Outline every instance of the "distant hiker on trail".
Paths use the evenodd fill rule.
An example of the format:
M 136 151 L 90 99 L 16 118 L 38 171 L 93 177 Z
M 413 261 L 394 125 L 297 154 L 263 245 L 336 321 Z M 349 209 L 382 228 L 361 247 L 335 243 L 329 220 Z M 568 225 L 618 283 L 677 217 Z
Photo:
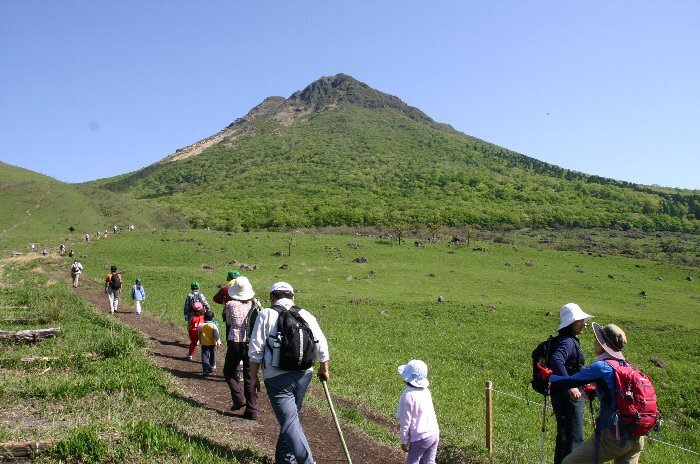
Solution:
M 243 417 L 252 420 L 256 420 L 258 412 L 257 405 L 257 393 L 260 387 L 258 378 L 251 375 L 250 360 L 248 354 L 249 338 L 261 307 L 260 303 L 255 297 L 255 293 L 251 284 L 245 276 L 235 278 L 235 282 L 229 289 L 229 300 L 225 306 L 225 320 L 230 329 L 227 339 L 227 350 L 223 373 L 230 389 L 233 406 L 231 410 L 237 410 L 245 407 Z M 241 362 L 243 363 L 242 374 L 244 385 L 242 392 L 236 372 Z
M 75 260 L 71 266 L 70 271 L 72 279 L 72 288 L 78 288 L 80 278 L 83 268 L 82 264 L 77 261 L 79 260 Z
M 312 464 L 314 460 L 300 421 L 299 415 L 305 395 L 313 374 L 313 360 L 321 362 L 317 376 L 323 381 L 329 381 L 329 355 L 327 341 L 314 316 L 306 310 L 295 305 L 293 286 L 283 282 L 278 282 L 272 285 L 270 292 L 271 308 L 262 309 L 257 317 L 250 340 L 249 353 L 252 378 L 257 379 L 258 372 L 262 363 L 264 381 L 270 402 L 280 427 L 275 454 L 275 463 L 292 463 L 296 459 L 296 464 Z M 295 344 L 286 345 L 287 340 L 295 329 L 297 338 L 303 332 L 305 340 L 309 340 L 308 332 L 310 330 L 313 343 L 309 344 L 311 351 L 294 352 Z M 297 354 L 306 360 L 307 354 L 311 355 L 311 367 L 300 370 L 284 370 L 290 368 L 286 363 Z M 288 322 L 280 329 L 277 322 Z M 296 320 L 295 324 L 291 323 L 290 319 Z M 283 334 L 287 334 L 282 338 L 278 337 Z M 301 348 L 296 344 L 297 351 Z
M 407 464 L 419 464 L 422 458 L 422 464 L 435 464 L 435 459 L 439 442 L 439 429 L 427 377 L 428 369 L 426 364 L 420 360 L 412 360 L 405 365 L 399 366 L 398 372 L 406 384 L 406 387 L 401 395 L 396 416 L 400 423 L 399 434 L 403 451 L 408 452 Z
M 59 252 L 62 256 L 65 252 L 65 244 L 63 243 L 61 243 L 59 247 Z
M 137 278 L 134 285 L 132 287 L 132 298 L 135 303 L 135 310 L 137 314 L 141 314 L 142 310 L 141 306 L 141 302 L 146 299 L 146 294 L 145 289 L 142 285 L 142 278 Z
M 69 252 L 68 256 L 71 257 L 73 257 L 75 253 L 72 249 Z
M 48 254 L 48 250 L 45 246 L 42 251 L 42 255 L 46 256 Z
M 85 235 L 85 241 L 88 242 L 90 241 L 90 236 L 87 232 Z
M 117 271 L 117 267 L 113 264 L 111 267 L 111 272 L 105 277 L 105 293 L 108 295 L 110 308 L 110 314 L 113 314 L 118 310 L 119 298 L 121 292 L 122 280 L 122 276 Z
M 584 434 L 584 417 L 586 402 L 586 397 L 580 387 L 566 388 L 556 385 L 552 385 L 550 390 L 551 402 L 557 423 L 557 432 L 555 445 L 554 464 L 561 464 L 562 460 L 583 442 Z M 585 356 L 580 346 L 580 342 L 577 336 L 583 332 L 587 322 L 594 317 L 586 313 L 576 303 L 568 303 L 560 309 L 560 323 L 557 337 L 549 357 L 549 367 L 556 375 L 566 375 L 570 376 L 580 371 L 585 364 Z
M 35 252 L 36 243 L 35 245 L 35 243 L 31 243 L 30 246 L 30 250 L 31 252 Z
M 204 375 L 208 375 L 216 369 L 217 357 L 217 349 L 221 344 L 218 325 L 214 320 L 214 314 L 211 310 L 204 313 L 204 320 L 199 329 L 199 340 L 201 348 L 202 369 Z
M 195 302 L 201 302 L 204 311 L 210 310 L 210 306 L 203 294 L 200 291 L 200 283 L 196 281 L 191 283 L 191 291 L 186 297 L 183 309 L 183 313 L 185 320 L 189 323 L 190 320 L 195 311 L 194 306 Z
M 188 348 L 188 353 L 185 357 L 185 359 L 192 360 L 197 346 L 199 342 L 199 328 L 204 322 L 204 314 L 205 312 L 203 304 L 199 301 L 195 301 L 192 306 L 188 323 L 188 334 L 190 342 Z
M 626 400 L 625 395 L 617 391 L 617 370 L 629 365 L 621 351 L 627 342 L 626 334 L 617 326 L 612 323 L 603 327 L 593 322 L 594 336 L 594 352 L 598 356 L 595 362 L 573 375 L 556 375 L 549 369 L 541 368 L 542 378 L 561 388 L 574 388 L 595 382 L 597 395 L 600 402 L 600 411 L 596 423 L 596 433 L 563 459 L 563 464 L 577 464 L 602 463 L 612 460 L 617 464 L 637 464 L 644 445 L 643 436 L 636 436 L 625 429 L 623 417 L 615 416 L 621 403 Z M 616 425 L 621 428 L 616 431 Z M 619 431 L 619 437 L 615 435 Z
M 219 286 L 218 292 L 214 295 L 213 299 L 215 303 L 219 304 L 224 305 L 222 311 L 222 320 L 226 321 L 226 310 L 225 306 L 228 301 L 230 301 L 229 293 L 229 289 L 233 286 L 236 281 L 236 279 L 240 276 L 240 272 L 236 270 L 229 270 L 227 274 L 227 284 Z M 228 322 L 226 322 L 226 337 L 228 340 L 228 335 L 230 330 L 230 326 Z
M 98 231 L 100 230 L 96 231 L 95 236 L 96 239 L 99 239 L 100 237 L 100 231 Z
M 119 228 L 115 225 L 113 228 L 113 233 L 116 234 L 118 229 Z

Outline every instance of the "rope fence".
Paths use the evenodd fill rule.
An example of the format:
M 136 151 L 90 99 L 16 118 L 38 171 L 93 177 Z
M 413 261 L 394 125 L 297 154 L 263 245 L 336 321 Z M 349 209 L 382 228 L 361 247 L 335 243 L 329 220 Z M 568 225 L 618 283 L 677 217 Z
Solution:
M 494 393 L 524 402 L 529 405 L 540 408 L 546 406 L 541 403 L 537 403 L 530 399 L 522 397 L 506 392 L 494 389 L 492 381 L 486 381 L 486 446 L 490 457 L 493 452 L 493 415 L 492 411 L 493 397 Z M 700 456 L 700 453 L 677 445 L 660 440 L 649 435 L 647 438 L 650 444 L 655 443 L 666 445 L 696 456 Z M 551 406 L 547 403 L 546 410 L 553 411 Z M 591 413 L 585 412 L 586 416 Z

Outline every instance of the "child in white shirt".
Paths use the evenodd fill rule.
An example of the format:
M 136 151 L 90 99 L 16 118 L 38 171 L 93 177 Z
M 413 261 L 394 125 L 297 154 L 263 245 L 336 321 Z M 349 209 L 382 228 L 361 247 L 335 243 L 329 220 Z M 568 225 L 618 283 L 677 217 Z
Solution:
M 418 360 L 412 360 L 405 365 L 399 366 L 398 372 L 406 383 L 406 387 L 401 396 L 396 416 L 400 423 L 399 433 L 403 450 L 408 452 L 407 464 L 418 464 L 423 458 L 423 464 L 434 464 L 439 442 L 439 428 L 432 400 L 432 396 L 428 388 L 429 383 L 427 377 L 428 366 L 422 361 Z

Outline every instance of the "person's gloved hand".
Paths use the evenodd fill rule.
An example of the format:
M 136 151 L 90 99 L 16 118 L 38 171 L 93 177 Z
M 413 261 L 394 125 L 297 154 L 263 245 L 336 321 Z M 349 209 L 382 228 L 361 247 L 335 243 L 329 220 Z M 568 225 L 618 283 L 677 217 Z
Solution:
M 596 398 L 597 394 L 596 393 L 596 388 L 594 384 L 588 384 L 583 386 L 583 390 L 588 399 L 592 401 L 592 400 Z
M 549 378 L 553 371 L 552 370 L 547 368 L 539 362 L 537 365 L 538 372 L 539 370 L 540 377 L 542 381 L 547 382 L 549 381 Z

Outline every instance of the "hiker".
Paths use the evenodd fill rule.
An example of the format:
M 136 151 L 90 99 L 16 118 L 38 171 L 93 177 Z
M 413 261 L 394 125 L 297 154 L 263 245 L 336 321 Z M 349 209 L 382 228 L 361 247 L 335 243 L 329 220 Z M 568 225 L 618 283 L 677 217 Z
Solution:
M 596 391 L 600 404 L 600 409 L 596 424 L 596 433 L 561 461 L 565 464 L 603 463 L 612 460 L 617 464 L 637 464 L 644 445 L 642 437 L 625 433 L 617 438 L 614 416 L 617 410 L 617 402 L 621 400 L 617 391 L 615 370 L 611 364 L 626 365 L 625 357 L 621 351 L 627 342 L 626 334 L 617 326 L 611 323 L 603 327 L 593 322 L 594 336 L 594 352 L 597 356 L 596 361 L 573 375 L 557 375 L 545 368 L 541 369 L 543 380 L 547 379 L 554 386 L 565 388 L 576 388 L 592 382 L 596 382 Z
M 142 278 L 137 278 L 134 285 L 132 287 L 132 298 L 135 303 L 135 309 L 136 313 L 140 315 L 142 311 L 141 302 L 146 299 L 146 294 L 145 289 L 142 285 Z
M 83 268 L 82 264 L 78 262 L 79 261 L 75 259 L 70 269 L 72 280 L 72 288 L 78 288 L 80 278 Z
M 203 320 L 199 327 L 198 334 L 199 343 L 201 348 L 201 357 L 203 374 L 207 375 L 217 368 L 216 364 L 217 358 L 216 353 L 217 349 L 221 344 L 218 325 L 214 320 L 214 313 L 209 310 L 204 313 Z
M 407 464 L 419 464 L 422 458 L 423 464 L 435 464 L 435 459 L 439 442 L 439 428 L 432 400 L 432 395 L 428 388 L 429 384 L 427 377 L 428 369 L 426 363 L 420 360 L 411 360 L 406 364 L 398 367 L 398 372 L 404 381 L 406 386 L 401 396 L 396 416 L 400 424 L 399 432 L 402 450 L 408 453 Z
M 62 256 L 65 252 L 65 244 L 63 243 L 61 243 L 59 247 L 59 252 Z
M 31 252 L 35 252 L 36 245 L 35 243 L 31 243 L 30 246 L 30 250 Z
M 71 249 L 69 252 L 68 256 L 72 258 L 74 256 L 75 252 Z
M 312 359 L 321 362 L 317 376 L 323 381 L 329 381 L 329 355 L 327 341 L 314 316 L 307 311 L 295 305 L 294 291 L 291 285 L 285 282 L 277 282 L 270 288 L 270 297 L 271 307 L 260 311 L 251 334 L 249 350 L 251 377 L 256 380 L 261 364 L 263 364 L 263 378 L 271 405 L 280 426 L 280 433 L 278 437 L 275 454 L 275 463 L 292 462 L 294 458 L 298 464 L 310 464 L 314 462 L 312 453 L 300 422 L 299 415 L 305 394 L 313 375 L 313 365 L 305 370 L 288 371 L 274 366 L 279 364 L 280 348 L 273 348 L 269 338 L 278 335 L 278 320 L 290 309 L 303 319 L 310 329 L 314 339 Z M 274 344 L 279 345 L 277 339 Z
M 45 246 L 42 251 L 42 255 L 45 256 L 48 254 L 48 250 Z
M 561 464 L 562 460 L 583 442 L 584 436 L 584 417 L 586 402 L 586 397 L 580 387 L 567 388 L 556 385 L 552 385 L 550 389 L 551 402 L 557 425 L 557 431 L 555 445 L 554 464 Z M 555 374 L 571 376 L 581 370 L 585 363 L 585 356 L 580 346 L 580 340 L 576 337 L 583 332 L 587 322 L 594 317 L 586 313 L 576 303 L 568 303 L 560 309 L 560 323 L 557 337 L 549 357 L 549 366 Z
M 200 291 L 200 283 L 196 281 L 191 283 L 191 291 L 186 297 L 183 310 L 185 320 L 189 323 L 191 317 L 194 311 L 193 307 L 195 302 L 201 302 L 204 311 L 210 310 L 210 306 L 203 294 Z
M 213 298 L 214 302 L 223 305 L 222 314 L 222 319 L 225 323 L 225 337 L 228 341 L 231 327 L 226 314 L 226 303 L 231 300 L 229 295 L 229 291 L 236 281 L 236 279 L 240 276 L 240 272 L 236 270 L 229 270 L 227 274 L 227 284 L 220 285 L 218 291 Z M 237 383 L 243 379 L 243 363 L 241 359 L 233 374 L 233 377 Z
M 190 342 L 188 346 L 188 353 L 184 358 L 188 360 L 192 360 L 197 346 L 199 343 L 199 328 L 204 322 L 204 316 L 205 310 L 201 301 L 195 301 L 192 305 L 189 315 L 188 324 L 188 336 Z
M 240 275 L 240 272 L 236 270 L 229 270 L 227 274 L 227 283 L 219 286 L 218 292 L 214 295 L 213 299 L 215 303 L 223 305 L 222 312 L 222 320 L 227 321 L 226 313 L 226 309 L 225 305 L 231 299 L 229 296 L 229 290 L 234 284 L 236 280 Z M 230 324 L 226 321 L 226 330 L 225 334 L 227 340 L 230 329 Z
M 108 296 L 110 308 L 110 314 L 113 314 L 118 310 L 119 298 L 121 292 L 122 276 L 117 272 L 117 268 L 115 265 L 111 265 L 110 272 L 105 279 L 105 292 Z
M 85 235 L 85 241 L 88 242 L 90 241 L 90 236 L 87 232 Z
M 255 295 L 253 288 L 247 277 L 242 276 L 235 278 L 235 282 L 228 290 L 229 300 L 225 306 L 225 321 L 230 330 L 227 339 L 227 350 L 223 373 L 230 389 L 233 406 L 230 409 L 234 411 L 245 407 L 243 418 L 256 421 L 258 412 L 257 405 L 257 393 L 260 387 L 258 378 L 251 375 L 250 362 L 248 354 L 248 348 L 250 335 L 261 306 Z M 242 392 L 239 383 L 239 377 L 236 372 L 242 361 L 242 375 L 244 384 Z

